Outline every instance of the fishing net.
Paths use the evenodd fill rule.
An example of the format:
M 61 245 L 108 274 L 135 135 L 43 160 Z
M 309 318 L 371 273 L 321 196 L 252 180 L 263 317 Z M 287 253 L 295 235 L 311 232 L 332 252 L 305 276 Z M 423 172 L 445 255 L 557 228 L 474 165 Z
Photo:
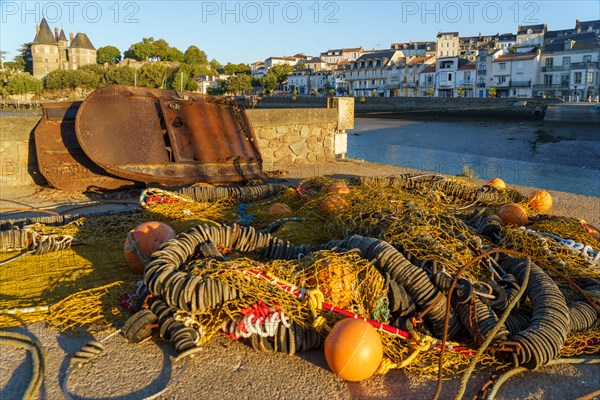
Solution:
M 157 296 L 150 310 L 158 314 L 165 338 L 180 338 L 176 325 L 194 328 L 198 333 L 196 344 L 204 343 L 229 324 L 240 325 L 251 310 L 269 309 L 265 312 L 292 321 L 266 340 L 247 337 L 258 348 L 295 348 L 299 350 L 321 346 L 328 327 L 343 316 L 321 309 L 273 285 L 274 281 L 305 290 L 313 296 L 322 295 L 321 301 L 346 311 L 410 333 L 410 340 L 380 329 L 385 355 L 391 366 L 428 376 L 436 375 L 442 329 L 446 324 L 455 347 L 466 351 L 446 351 L 443 372 L 458 373 L 468 364 L 478 345 L 516 295 L 522 281 L 523 257 L 529 256 L 536 267 L 533 282 L 550 299 L 560 299 L 569 307 L 582 303 L 581 320 L 571 324 L 572 332 L 554 349 L 539 349 L 533 343 L 530 357 L 542 359 L 548 354 L 564 356 L 599 352 L 598 299 L 592 295 L 600 288 L 599 242 L 590 235 L 581 221 L 566 217 L 532 216 L 526 229 L 503 224 L 494 214 L 500 205 L 516 202 L 528 207 L 521 193 L 478 186 L 459 178 L 449 178 L 431 174 L 339 180 L 321 177 L 304 180 L 296 188 L 257 186 L 250 189 L 183 188 L 176 192 L 150 188 L 142 193 L 140 213 L 83 218 L 59 225 L 35 223 L 26 229 L 39 235 L 69 235 L 74 239 L 71 248 L 40 255 L 29 254 L 1 267 L 0 328 L 43 319 L 62 331 L 82 327 L 94 329 L 120 324 L 129 314 L 118 307 L 119 294 L 133 291 L 139 278 L 130 271 L 122 256 L 123 243 L 129 231 L 144 221 L 163 221 L 181 233 L 198 226 L 217 228 L 235 223 L 254 227 L 259 232 L 272 235 L 273 243 L 303 244 L 305 251 L 292 259 L 271 258 L 219 246 L 220 258 L 197 255 L 177 266 L 194 280 L 212 282 L 208 293 L 220 293 L 222 301 L 192 312 Z M 541 313 L 536 295 L 527 292 L 509 317 L 492 352 L 485 353 L 479 361 L 484 366 L 510 361 L 511 357 L 501 341 L 537 322 L 536 313 Z M 0 263 L 29 247 L 27 235 L 3 242 Z M 387 270 L 367 256 L 383 246 L 382 240 L 392 245 L 399 255 L 383 252 Z M 361 255 L 352 251 L 352 234 L 373 239 Z M 444 325 L 444 314 L 452 280 L 461 272 L 451 299 L 452 313 Z M 503 257 L 513 257 L 516 261 L 503 261 Z

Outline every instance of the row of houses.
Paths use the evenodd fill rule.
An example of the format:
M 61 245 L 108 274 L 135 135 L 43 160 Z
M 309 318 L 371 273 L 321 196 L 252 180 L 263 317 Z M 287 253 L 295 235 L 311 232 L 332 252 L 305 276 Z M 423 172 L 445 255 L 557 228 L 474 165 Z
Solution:
M 516 34 L 509 33 L 468 37 L 462 37 L 456 32 L 439 32 L 435 42 L 392 43 L 387 50 L 366 50 L 361 47 L 327 50 L 315 58 L 301 54 L 284 57 L 272 57 L 252 65 L 252 75 L 263 76 L 274 64 L 287 63 L 295 67 L 283 89 L 309 95 L 314 90 L 333 89 L 339 94 L 353 94 L 357 96 L 394 96 L 487 97 L 493 94 L 500 97 L 571 96 L 596 96 L 600 94 L 600 20 L 586 21 L 577 20 L 573 29 L 549 31 L 546 24 L 519 26 Z

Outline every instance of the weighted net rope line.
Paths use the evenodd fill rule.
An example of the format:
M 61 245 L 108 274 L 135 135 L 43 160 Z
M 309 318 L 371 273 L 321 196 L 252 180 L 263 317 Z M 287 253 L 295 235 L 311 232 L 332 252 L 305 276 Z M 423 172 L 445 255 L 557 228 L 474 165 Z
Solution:
M 45 368 L 45 357 L 44 350 L 38 342 L 23 334 L 14 332 L 0 331 L 0 345 L 6 345 L 18 348 L 24 349 L 31 354 L 32 364 L 32 376 L 23 396 L 23 399 L 34 399 L 38 397 L 43 383 Z
M 61 385 L 61 387 L 63 394 L 67 400 L 75 400 L 75 399 L 68 390 L 68 380 L 70 376 L 76 369 L 80 368 L 85 364 L 90 363 L 102 354 L 106 348 L 103 343 L 106 342 L 113 337 L 121 333 L 121 330 L 117 330 L 106 337 L 98 341 L 90 341 L 85 345 L 71 357 L 67 371 Z M 165 388 L 154 394 L 149 396 L 143 397 L 143 400 L 153 400 L 158 398 L 164 394 L 179 381 L 186 369 L 189 357 L 175 357 L 175 364 L 184 359 L 184 363 L 179 372 L 175 378 L 170 378 Z
M 472 373 L 474 370 L 480 358 L 494 339 L 497 332 L 503 327 L 505 322 L 512 310 L 518 303 L 526 291 L 529 282 L 531 271 L 531 261 L 528 257 L 526 260 L 526 267 L 525 274 L 521 283 L 521 286 L 517 294 L 504 311 L 497 324 L 489 333 L 485 341 L 481 344 L 467 369 L 461 379 L 459 389 L 455 397 L 456 400 L 461 400 L 463 396 Z
M 30 230 L 23 230 L 28 233 L 28 237 L 31 238 L 31 245 L 28 247 L 34 247 L 30 250 L 24 251 L 20 254 L 0 262 L 0 266 L 2 266 L 17 260 L 28 255 L 40 255 L 56 251 L 70 249 L 74 239 L 73 236 L 67 235 L 39 235 L 35 232 Z
M 503 253 L 516 256 L 535 259 L 522 252 L 505 249 L 495 249 L 486 252 L 474 258 L 460 269 L 456 274 L 449 289 L 449 292 L 447 298 L 447 304 L 444 328 L 441 344 L 442 344 L 438 361 L 438 376 L 436 388 L 433 398 L 434 400 L 438 399 L 441 393 L 443 382 L 442 369 L 444 357 L 445 344 L 448 338 L 447 334 L 448 330 L 449 313 L 450 301 L 460 275 L 469 268 L 479 261 L 490 255 L 498 253 Z M 556 273 L 562 278 L 566 280 L 574 289 L 579 291 L 585 299 L 589 301 L 590 303 L 598 313 L 600 316 L 600 308 L 583 290 L 567 277 L 562 274 L 552 267 L 543 263 L 540 264 Z

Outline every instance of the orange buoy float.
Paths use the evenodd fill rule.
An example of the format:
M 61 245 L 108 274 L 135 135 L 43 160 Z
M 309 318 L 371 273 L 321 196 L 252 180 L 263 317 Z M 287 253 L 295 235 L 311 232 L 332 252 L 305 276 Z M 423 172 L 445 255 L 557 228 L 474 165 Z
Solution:
M 175 231 L 169 226 L 161 222 L 153 221 L 141 224 L 129 232 L 124 247 L 124 255 L 125 259 L 134 272 L 138 274 L 143 274 L 145 267 L 144 259 L 149 259 L 152 254 L 165 242 L 175 238 Z M 138 255 L 138 250 L 142 255 L 142 260 Z
M 284 203 L 274 203 L 269 207 L 268 212 L 267 210 L 269 216 L 278 217 L 287 216 L 293 213 L 292 209 L 286 204 Z
M 350 189 L 345 182 L 341 181 L 334 183 L 329 187 L 328 192 L 331 194 L 346 195 L 350 193 Z
M 339 211 L 349 206 L 349 202 L 345 198 L 337 194 L 333 194 L 326 197 L 321 204 L 322 207 L 325 211 L 330 213 Z
M 360 381 L 371 377 L 378 369 L 383 357 L 383 347 L 380 335 L 373 326 L 364 320 L 349 318 L 337 322 L 325 340 L 324 348 L 326 360 L 331 370 L 343 379 L 349 381 Z
M 357 282 L 355 274 L 344 262 L 324 260 L 319 263 L 318 267 L 324 268 L 316 275 L 318 280 L 312 279 L 307 280 L 310 286 L 317 286 L 328 302 L 335 306 L 343 309 L 347 309 L 355 298 L 355 289 Z
M 514 203 L 503 204 L 497 211 L 496 214 L 505 224 L 508 224 L 522 226 L 526 224 L 528 220 L 528 216 L 527 212 L 524 207 L 518 204 Z
M 527 196 L 527 203 L 530 208 L 540 213 L 543 213 L 547 211 L 552 207 L 553 201 L 552 197 L 548 191 L 542 190 L 538 190 L 531 193 Z
M 502 179 L 498 178 L 492 178 L 488 183 L 487 181 L 486 186 L 494 187 L 495 189 L 500 190 L 505 190 L 506 188 L 506 184 Z

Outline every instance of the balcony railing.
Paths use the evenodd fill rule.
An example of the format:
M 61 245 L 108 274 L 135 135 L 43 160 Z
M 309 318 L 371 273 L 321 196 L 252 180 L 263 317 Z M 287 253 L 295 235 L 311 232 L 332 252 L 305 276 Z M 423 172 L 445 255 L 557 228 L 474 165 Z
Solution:
M 482 82 L 481 82 L 476 85 L 479 87 L 486 87 L 486 83 Z
M 467 87 L 471 87 L 475 85 L 475 82 L 471 80 L 462 80 L 464 81 L 459 81 L 458 84 L 460 86 Z
M 401 82 L 400 85 L 402 87 L 415 87 L 419 84 L 416 82 Z
M 523 81 L 517 81 L 511 80 L 510 85 L 512 87 L 530 87 L 531 85 L 531 80 Z
M 578 62 L 576 63 L 571 63 L 571 70 L 576 69 L 584 69 L 597 68 L 599 67 L 599 63 L 597 62 Z
M 428 88 L 433 88 L 434 86 L 434 82 L 425 82 L 421 85 L 419 86 L 423 87 Z
M 487 74 L 487 70 L 483 69 L 481 70 L 477 70 L 477 74 L 480 75 L 485 75 Z
M 541 68 L 541 72 L 545 72 L 560 71 L 567 70 L 569 69 L 562 65 L 558 65 L 554 66 L 554 65 L 552 66 L 544 66 Z
M 566 83 L 554 84 L 548 85 L 550 84 L 537 84 L 533 85 L 533 88 L 537 90 L 543 90 L 562 89 L 569 88 L 569 84 L 567 81 Z

